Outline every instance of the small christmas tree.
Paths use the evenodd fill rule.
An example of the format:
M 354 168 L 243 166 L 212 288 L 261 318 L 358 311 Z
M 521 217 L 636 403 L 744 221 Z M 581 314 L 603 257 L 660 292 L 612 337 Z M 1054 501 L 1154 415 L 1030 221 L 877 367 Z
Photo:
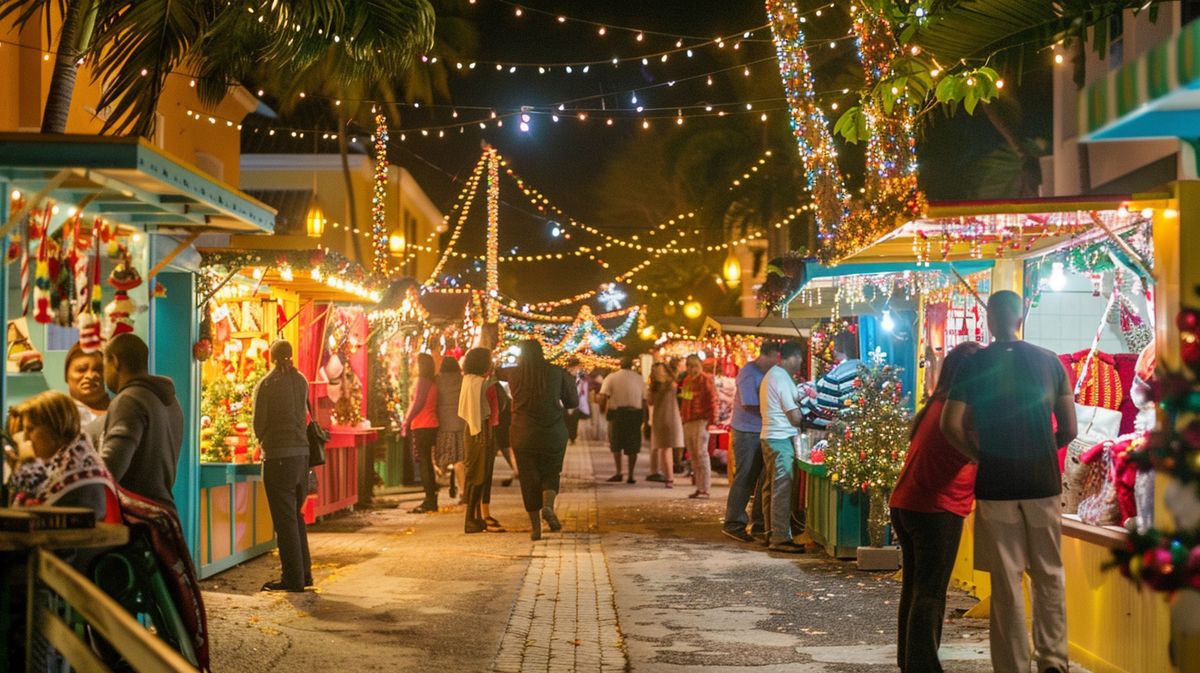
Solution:
M 875 366 L 860 365 L 852 394 L 829 426 L 826 460 L 831 479 L 838 488 L 849 493 L 867 493 L 872 501 L 869 522 L 871 541 L 874 546 L 882 546 L 883 530 L 887 520 L 887 497 L 897 480 L 905 459 L 909 442 L 909 417 L 899 377 L 900 369 L 882 363 L 882 357 L 875 356 Z

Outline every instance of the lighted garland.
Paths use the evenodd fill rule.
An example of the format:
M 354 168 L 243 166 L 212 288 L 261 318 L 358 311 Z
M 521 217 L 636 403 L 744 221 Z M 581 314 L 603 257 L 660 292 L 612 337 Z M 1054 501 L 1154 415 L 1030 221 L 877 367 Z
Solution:
M 484 150 L 487 157 L 487 227 L 486 250 L 486 288 L 488 296 L 487 309 L 487 321 L 493 323 L 498 321 L 499 293 L 498 253 L 500 183 L 499 164 L 500 160 L 498 152 L 489 146 Z
M 281 278 L 286 279 L 296 273 L 303 273 L 315 279 L 335 281 L 350 292 L 358 294 L 355 290 L 361 289 L 365 295 L 378 295 L 382 289 L 375 280 L 361 266 L 338 252 L 319 248 L 306 250 L 221 250 L 204 252 L 201 256 L 200 290 L 203 296 L 210 294 L 227 274 L 250 268 L 270 268 L 279 272 Z
M 374 140 L 375 163 L 372 202 L 372 226 L 373 274 L 384 278 L 389 275 L 388 261 L 389 249 L 388 233 L 386 227 L 386 204 L 389 161 L 387 156 L 388 130 L 386 118 L 382 113 L 375 116 L 376 129 Z
M 849 196 L 844 188 L 837 161 L 837 152 L 823 111 L 817 103 L 810 59 L 804 45 L 805 37 L 801 27 L 801 15 L 795 2 L 788 0 L 766 0 L 767 15 L 770 20 L 784 89 L 789 109 L 791 127 L 806 171 L 806 184 L 815 205 L 814 215 L 821 237 L 830 238 L 837 235 L 839 225 L 845 215 Z

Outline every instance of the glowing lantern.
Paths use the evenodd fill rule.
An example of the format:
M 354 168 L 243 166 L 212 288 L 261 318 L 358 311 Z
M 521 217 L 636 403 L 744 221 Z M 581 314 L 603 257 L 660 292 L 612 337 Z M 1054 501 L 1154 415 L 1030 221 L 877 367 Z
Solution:
M 308 237 L 320 238 L 324 233 L 326 221 L 324 214 L 316 200 L 314 199 L 311 204 L 306 217 L 306 229 Z
M 400 256 L 404 254 L 406 247 L 406 239 L 401 233 L 392 233 L 388 239 L 388 248 L 390 253 L 394 256 Z
M 703 306 L 697 301 L 692 300 L 687 302 L 683 307 L 683 311 L 686 317 L 693 320 L 699 318 L 703 312 Z
M 736 287 L 740 282 L 742 273 L 742 269 L 739 260 L 731 249 L 729 254 L 723 264 L 723 277 L 727 285 L 731 287 Z
M 641 339 L 649 341 L 655 339 L 657 335 L 655 328 L 651 325 L 646 325 L 639 330 L 639 335 Z

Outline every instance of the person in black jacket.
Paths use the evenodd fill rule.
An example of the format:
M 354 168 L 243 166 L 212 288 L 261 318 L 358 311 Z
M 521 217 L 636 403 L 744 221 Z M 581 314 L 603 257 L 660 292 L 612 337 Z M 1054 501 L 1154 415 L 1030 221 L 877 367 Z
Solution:
M 513 401 L 510 437 L 521 476 L 521 488 L 524 504 L 532 525 L 531 539 L 537 541 L 541 536 L 541 520 L 543 517 L 552 531 L 560 531 L 561 525 L 554 511 L 554 501 L 559 488 L 560 476 L 568 438 L 563 410 L 578 407 L 578 396 L 574 379 L 562 368 L 547 362 L 539 341 L 527 340 L 521 342 L 519 364 L 509 379 Z
M 264 377 L 255 390 L 253 406 L 253 427 L 263 453 L 263 481 L 277 539 L 282 570 L 280 580 L 270 581 L 261 586 L 263 591 L 301 592 L 312 583 L 311 561 L 304 518 L 300 511 L 307 497 L 307 477 L 309 469 L 309 449 L 306 429 L 307 419 L 308 381 L 293 365 L 293 350 L 290 342 L 279 340 L 270 345 L 270 353 L 273 369 Z

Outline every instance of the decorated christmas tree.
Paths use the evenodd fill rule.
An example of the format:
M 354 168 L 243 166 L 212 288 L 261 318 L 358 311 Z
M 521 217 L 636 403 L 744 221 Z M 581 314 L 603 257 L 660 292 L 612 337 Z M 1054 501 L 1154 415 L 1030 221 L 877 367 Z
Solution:
M 1115 551 L 1116 563 L 1124 575 L 1155 590 L 1173 593 L 1183 590 L 1200 590 L 1200 377 L 1200 309 L 1184 309 L 1175 320 L 1181 336 L 1180 355 L 1187 371 L 1167 372 L 1159 370 L 1152 385 L 1152 393 L 1158 409 L 1158 427 L 1149 437 L 1145 449 L 1132 455 L 1143 470 L 1153 469 L 1168 476 L 1163 501 L 1171 515 L 1174 524 L 1169 528 L 1158 521 L 1150 530 L 1139 531 L 1132 525 L 1128 545 Z
M 871 507 L 869 525 L 871 541 L 874 546 L 881 546 L 887 518 L 887 498 L 897 479 L 905 458 L 909 442 L 909 417 L 899 377 L 901 369 L 883 363 L 877 354 L 874 366 L 860 365 L 853 392 L 830 425 L 827 439 L 829 444 L 825 460 L 831 479 L 838 488 L 849 493 L 864 493 L 870 498 Z

